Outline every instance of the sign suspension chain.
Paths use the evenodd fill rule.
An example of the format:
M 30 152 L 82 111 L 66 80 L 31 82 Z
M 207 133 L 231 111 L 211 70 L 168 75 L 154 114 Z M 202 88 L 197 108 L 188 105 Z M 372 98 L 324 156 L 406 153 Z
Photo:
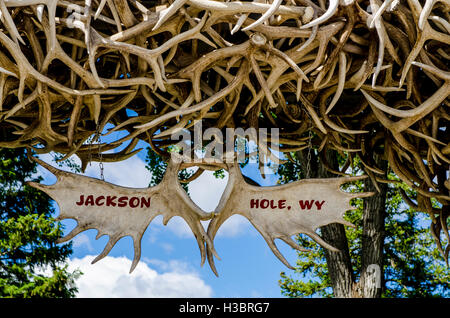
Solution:
M 308 113 L 309 123 L 310 125 L 308 139 L 308 147 L 307 160 L 305 176 L 306 179 L 310 179 L 311 177 L 310 172 L 311 174 L 311 169 L 310 165 L 311 161 L 312 154 L 311 156 L 312 146 L 312 137 L 313 139 L 312 132 L 312 121 Z
M 94 141 L 97 141 L 98 147 L 99 169 L 100 167 L 100 178 L 103 182 L 104 180 L 104 171 L 103 158 L 101 148 L 101 135 L 100 130 L 99 132 L 100 127 L 99 123 L 97 123 L 96 130 L 94 136 L 92 136 L 89 142 L 89 164 L 91 167 L 92 161 L 92 149 Z
M 99 132 L 100 126 L 98 122 L 97 124 L 95 136 L 97 140 L 98 146 L 99 167 L 100 169 L 100 178 L 103 182 L 104 180 L 104 172 L 103 157 L 101 147 L 101 135 L 100 130 Z

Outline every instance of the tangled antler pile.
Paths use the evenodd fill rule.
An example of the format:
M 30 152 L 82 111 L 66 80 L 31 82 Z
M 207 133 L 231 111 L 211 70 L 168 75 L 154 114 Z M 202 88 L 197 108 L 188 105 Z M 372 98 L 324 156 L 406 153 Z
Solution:
M 243 2 L 234 1 L 190 0 L 161 1 L 109 0 L 62 1 L 58 0 L 0 0 L 0 147 L 34 147 L 37 153 L 54 151 L 70 155 L 77 154 L 85 164 L 89 160 L 117 161 L 133 156 L 138 139 L 148 141 L 156 151 L 163 153 L 172 142 L 169 135 L 178 128 L 192 128 L 193 121 L 203 119 L 203 127 L 279 127 L 281 132 L 281 151 L 288 153 L 306 147 L 305 132 L 313 129 L 315 147 L 322 153 L 327 149 L 333 149 L 361 159 L 367 174 L 374 180 L 383 181 L 380 177 L 383 172 L 373 164 L 371 154 L 377 152 L 386 158 L 394 172 L 418 193 L 417 204 L 405 197 L 409 203 L 430 214 L 433 219 L 432 229 L 442 253 L 448 257 L 450 243 L 443 252 L 440 242 L 441 231 L 449 238 L 447 220 L 450 214 L 448 167 L 450 162 L 449 108 L 450 75 L 448 62 L 450 55 L 449 0 L 361 0 L 283 0 Z M 91 153 L 87 139 L 108 123 L 115 127 L 110 131 L 125 130 L 129 135 L 114 142 L 100 145 L 98 154 Z M 129 142 L 121 152 L 101 154 Z M 432 206 L 431 198 L 436 198 L 443 207 Z

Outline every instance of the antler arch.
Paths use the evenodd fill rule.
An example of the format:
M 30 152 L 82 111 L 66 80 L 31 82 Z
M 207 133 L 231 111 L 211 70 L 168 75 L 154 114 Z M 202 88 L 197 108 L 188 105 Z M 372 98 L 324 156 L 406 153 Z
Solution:
M 448 85 L 449 1 L 420 0 L 394 1 L 365 0 L 355 1 L 330 1 L 326 7 L 318 0 L 274 1 L 270 3 L 230 1 L 178 0 L 171 3 L 118 0 L 98 1 L 3 0 L 0 5 L 2 17 L 0 36 L 0 147 L 32 147 L 39 153 L 54 151 L 79 155 L 85 165 L 89 149 L 86 140 L 109 123 L 129 135 L 109 144 L 99 145 L 102 151 L 118 148 L 124 143 L 143 139 L 163 153 L 170 143 L 170 134 L 172 127 L 192 129 L 192 119 L 204 120 L 204 127 L 279 127 L 281 131 L 281 151 L 290 152 L 311 128 L 315 134 L 314 144 L 322 150 L 351 151 L 365 162 L 368 175 L 380 169 L 368 163 L 365 156 L 376 148 L 396 171 L 402 180 L 419 190 L 421 196 L 436 198 L 444 208 L 450 204 L 447 174 L 450 142 L 448 135 Z M 136 153 L 132 146 L 115 155 L 103 154 L 102 159 L 122 160 Z M 444 219 L 441 225 L 445 234 L 448 229 L 446 213 L 426 209 L 436 219 Z M 374 135 L 385 143 L 365 142 Z M 100 160 L 100 156 L 93 155 L 92 160 Z

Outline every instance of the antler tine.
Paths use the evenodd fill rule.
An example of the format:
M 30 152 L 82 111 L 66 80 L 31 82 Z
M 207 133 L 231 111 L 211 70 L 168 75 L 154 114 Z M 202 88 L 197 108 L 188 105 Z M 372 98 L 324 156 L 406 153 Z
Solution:
M 280 236 L 282 237 L 278 237 L 282 240 L 287 244 L 293 248 L 301 252 L 310 252 L 312 251 L 301 246 L 296 242 L 291 238 L 293 237 L 287 236 Z
M 210 253 L 218 258 L 218 255 L 214 247 L 213 241 L 210 239 L 199 220 L 209 220 L 213 217 L 214 213 L 207 213 L 203 211 L 194 203 L 188 198 L 185 192 L 180 185 L 178 181 L 178 172 L 182 161 L 169 159 L 167 168 L 161 185 L 163 189 L 170 188 L 166 190 L 168 194 L 170 189 L 175 189 L 175 192 L 181 200 L 186 202 L 187 206 L 189 206 L 191 211 L 189 214 L 184 213 L 184 218 L 194 235 L 197 241 L 201 254 L 201 265 L 204 264 L 206 257 L 206 253 Z M 164 216 L 163 223 L 165 226 L 173 215 L 174 214 L 169 213 Z M 175 181 L 175 188 L 171 183 Z M 204 248 L 206 243 L 206 249 Z
M 63 175 L 67 172 L 65 172 L 56 168 L 42 160 L 36 157 L 31 154 L 31 149 L 29 148 L 27 148 L 27 156 L 30 161 L 33 161 L 44 167 L 47 170 L 53 174 L 58 178 L 62 175 Z
M 96 129 L 113 124 L 109 137 L 118 139 L 101 146 L 102 151 L 132 141 L 121 153 L 103 155 L 102 161 L 118 161 L 136 154 L 134 143 L 141 140 L 149 143 L 166 156 L 171 134 L 179 129 L 191 129 L 193 120 L 203 120 L 210 127 L 242 127 L 257 128 L 267 126 L 278 128 L 295 143 L 286 142 L 281 152 L 305 148 L 300 139 L 306 128 L 315 132 L 319 148 L 345 153 L 369 154 L 374 150 L 366 145 L 385 139 L 384 154 L 401 180 L 427 198 L 433 197 L 447 205 L 448 199 L 445 184 L 433 182 L 440 167 L 449 162 L 450 147 L 442 132 L 449 117 L 447 112 L 450 77 L 446 47 L 450 42 L 448 0 L 371 0 L 361 1 L 347 0 L 255 1 L 247 2 L 235 1 L 187 0 L 140 2 L 125 0 L 70 1 L 58 0 L 1 0 L 0 15 L 3 26 L 0 37 L 0 130 L 4 132 L 0 147 L 32 147 L 37 155 L 54 151 L 67 157 L 75 153 L 81 158 L 83 169 L 87 162 L 86 138 Z M 195 215 L 189 222 L 196 236 L 204 260 L 205 250 L 213 256 L 213 244 L 196 223 L 213 217 L 185 199 L 180 204 Z M 266 223 L 257 223 L 268 238 L 280 239 L 291 245 L 290 235 L 275 236 Z M 363 160 L 363 165 L 372 180 L 377 181 L 378 169 Z M 201 169 L 229 168 L 225 163 L 213 165 L 203 162 L 198 165 Z M 61 185 L 59 178 L 56 186 L 30 184 L 45 191 L 52 191 Z M 246 205 L 239 212 L 259 222 Z M 46 163 L 40 163 L 58 176 L 63 174 Z M 325 161 L 323 166 L 341 175 L 346 172 L 333 169 Z M 111 133 L 125 130 L 127 135 L 118 137 Z M 346 201 L 353 196 L 370 194 L 345 194 Z M 377 135 L 372 141 L 361 137 L 373 135 Z M 426 187 L 416 187 L 425 179 Z M 370 4 L 371 13 L 362 8 Z M 268 148 L 259 153 L 270 155 Z M 169 203 L 158 203 L 160 207 L 167 207 Z M 175 177 L 166 182 L 173 186 Z M 344 222 L 340 216 L 333 221 Z M 176 190 L 181 199 L 185 194 Z M 425 75 L 432 81 L 422 81 Z
M 177 11 L 188 1 L 186 0 L 175 0 L 168 8 L 159 12 L 159 18 L 152 30 L 153 31 L 157 29 L 172 16 Z
M 93 264 L 94 264 L 108 255 L 111 250 L 115 245 L 121 237 L 120 238 L 117 234 L 116 236 L 110 237 L 105 247 L 101 253 L 90 263 Z M 135 268 L 131 267 L 133 268 L 130 271 L 131 274 L 131 271 Z
M 339 252 L 339 249 L 331 245 L 322 239 L 317 233 L 313 232 L 308 232 L 310 233 L 304 233 L 307 234 L 309 236 L 320 245 L 325 248 L 333 252 Z M 344 225 L 350 224 L 353 225 L 353 224 L 346 222 L 347 224 Z
M 228 178 L 228 182 L 217 207 L 216 208 L 213 214 L 213 217 L 208 226 L 207 231 L 207 235 L 212 243 L 218 231 L 221 226 L 231 215 L 231 211 L 229 209 L 225 209 L 232 195 L 236 182 L 242 178 L 238 164 L 234 160 L 231 162 L 226 162 L 227 169 L 229 174 Z M 207 258 L 211 269 L 217 277 L 218 276 L 218 272 L 215 265 L 212 251 L 209 247 L 207 250 Z M 207 245 L 209 244 L 207 241 Z
M 370 28 L 373 28 L 375 25 L 375 23 L 382 15 L 391 4 L 395 2 L 398 2 L 398 0 L 384 0 L 382 4 L 376 11 L 373 15 L 372 20 L 370 23 Z
M 233 28 L 230 32 L 232 35 L 238 31 L 244 23 L 248 16 L 248 14 L 241 14 L 238 20 Z
M 450 82 L 450 72 L 446 72 L 437 68 L 437 67 L 414 61 L 411 64 L 421 68 L 429 72 L 446 81 Z
M 248 26 L 242 29 L 242 31 L 248 31 L 256 27 L 257 26 L 262 24 L 272 16 L 279 7 L 281 4 L 283 0 L 274 0 L 271 5 L 269 9 L 256 21 Z
M 421 30 L 418 34 L 415 44 L 407 58 L 401 74 L 399 85 L 401 87 L 410 69 L 410 67 L 422 49 L 426 41 L 430 39 L 445 43 L 448 45 L 450 44 L 450 35 L 434 30 L 430 25 L 426 19 L 423 19 L 423 26 Z M 414 0 L 410 0 L 412 12 L 414 16 L 419 14 L 417 13 L 421 11 L 421 7 L 418 1 Z
M 207 252 L 218 258 L 213 242 L 206 233 L 200 221 L 212 219 L 213 214 L 202 211 L 188 196 L 179 183 L 178 178 L 178 173 L 181 162 L 169 161 L 165 174 L 161 183 L 154 187 L 139 189 L 121 187 L 93 178 L 62 171 L 28 154 L 31 159 L 39 163 L 57 176 L 64 174 L 65 178 L 59 179 L 55 185 L 47 186 L 34 183 L 29 184 L 45 192 L 57 202 L 60 208 L 60 215 L 56 218 L 60 220 L 71 218 L 77 220 L 77 226 L 66 236 L 58 240 L 59 243 L 66 242 L 87 229 L 98 229 L 97 239 L 104 235 L 109 235 L 109 240 L 103 251 L 94 259 L 93 264 L 108 255 L 111 250 L 118 240 L 125 236 L 131 236 L 134 243 L 134 257 L 130 271 L 134 270 L 138 263 L 141 255 L 141 240 L 145 230 L 154 218 L 159 214 L 163 214 L 163 222 L 165 226 L 173 216 L 180 216 L 187 222 L 197 241 L 201 255 L 201 265 L 205 262 Z M 132 213 L 124 213 L 123 207 L 130 209 Z
M 99 4 L 97 9 L 94 15 L 94 19 L 96 20 L 99 16 L 103 10 L 105 5 L 106 5 L 107 1 L 108 0 L 101 0 L 100 4 Z
M 337 222 L 347 226 L 355 227 L 353 224 L 343 219 L 342 213 L 350 208 L 349 201 L 354 198 L 368 197 L 375 193 L 348 193 L 340 190 L 340 185 L 349 182 L 357 181 L 367 178 L 367 176 L 359 176 L 334 179 L 316 179 L 302 180 L 279 186 L 263 187 L 251 185 L 246 183 L 237 162 L 227 163 L 229 175 L 228 183 L 216 208 L 214 217 L 208 227 L 207 234 L 213 240 L 222 224 L 235 213 L 246 217 L 262 236 L 276 257 L 289 268 L 293 268 L 275 245 L 275 239 L 278 238 L 299 251 L 308 251 L 291 240 L 291 236 L 302 233 L 307 235 L 323 247 L 333 251 L 338 251 L 335 247 L 324 241 L 314 230 L 324 225 Z M 208 261 L 213 272 L 218 275 L 212 254 L 207 252 Z M 304 213 L 305 209 L 312 209 L 314 202 L 320 217 L 315 218 L 311 213 Z M 328 199 L 333 201 L 333 207 L 327 205 L 326 211 L 322 210 Z M 278 198 L 278 206 L 273 199 L 269 209 L 269 198 Z M 321 193 L 326 200 L 322 200 L 317 193 Z M 314 188 L 314 194 L 308 190 Z M 311 201 L 312 196 L 316 199 Z
M 141 255 L 141 242 L 139 238 L 134 238 L 134 256 L 131 267 L 129 273 L 132 273 L 136 267 L 139 262 Z
M 318 25 L 326 21 L 332 17 L 336 12 L 338 8 L 340 0 L 330 0 L 329 2 L 329 6 L 325 13 L 319 17 L 312 21 L 300 27 L 300 29 L 304 29 L 312 27 L 316 25 Z
M 435 3 L 439 1 L 441 1 L 445 3 L 445 1 L 439 0 L 426 0 L 425 3 L 424 7 L 423 7 L 419 17 L 418 24 L 419 29 L 422 30 L 424 29 L 424 26 L 432 10 Z
M 271 250 L 278 259 L 288 268 L 292 270 L 296 269 L 286 260 L 286 259 L 281 253 L 276 245 L 275 246 L 274 238 L 273 238 L 265 233 L 266 232 L 260 231 L 258 230 L 264 239 Z M 253 225 L 256 227 L 254 223 Z
M 62 238 L 58 238 L 56 242 L 57 243 L 59 244 L 64 243 L 70 240 L 80 233 L 88 229 L 77 225 L 73 230 L 63 237 Z M 66 218 L 61 215 L 59 215 L 56 219 L 58 222 Z

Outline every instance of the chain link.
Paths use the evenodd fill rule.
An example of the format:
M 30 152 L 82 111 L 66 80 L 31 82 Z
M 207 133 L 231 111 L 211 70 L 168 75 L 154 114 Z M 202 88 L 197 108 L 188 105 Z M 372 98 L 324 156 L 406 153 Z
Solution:
M 101 134 L 99 130 L 101 125 L 97 124 L 95 135 L 95 139 L 97 140 L 98 146 L 99 167 L 100 169 L 100 178 L 103 182 L 104 180 L 104 169 L 102 153 L 101 148 Z
M 308 116 L 310 124 L 308 139 L 308 149 L 307 160 L 306 169 L 305 178 L 309 179 L 311 177 L 310 172 L 311 167 L 310 165 L 312 156 L 311 151 L 312 153 L 312 124 L 311 118 Z
M 311 138 L 312 140 L 312 136 L 311 129 L 309 132 L 308 147 L 307 161 L 306 172 L 306 178 L 309 179 L 311 177 L 310 172 L 311 155 L 312 145 Z
M 89 166 L 92 166 L 92 145 L 94 140 L 94 136 L 90 136 L 89 138 L 88 145 L 88 158 Z
M 94 136 L 91 137 L 89 141 L 89 148 L 88 146 L 89 152 L 88 150 L 89 155 L 88 156 L 89 166 L 92 166 L 92 156 L 93 144 L 96 140 L 98 147 L 98 154 L 99 162 L 100 174 L 100 178 L 103 182 L 104 180 L 104 168 L 102 155 L 101 146 L 101 135 L 99 130 L 100 128 L 99 124 L 97 124 L 96 129 Z

